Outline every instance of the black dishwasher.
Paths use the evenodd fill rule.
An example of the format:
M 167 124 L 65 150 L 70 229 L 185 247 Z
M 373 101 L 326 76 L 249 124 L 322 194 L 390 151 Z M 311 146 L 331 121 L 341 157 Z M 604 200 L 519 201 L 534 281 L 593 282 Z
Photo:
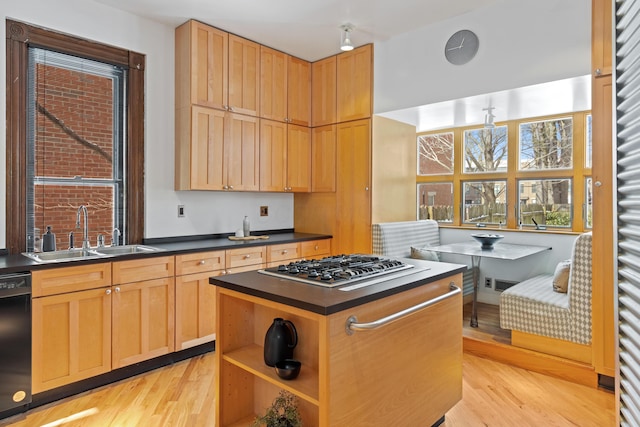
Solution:
M 25 405 L 31 402 L 31 282 L 31 273 L 16 273 L 12 274 L 0 275 L 0 413 Z

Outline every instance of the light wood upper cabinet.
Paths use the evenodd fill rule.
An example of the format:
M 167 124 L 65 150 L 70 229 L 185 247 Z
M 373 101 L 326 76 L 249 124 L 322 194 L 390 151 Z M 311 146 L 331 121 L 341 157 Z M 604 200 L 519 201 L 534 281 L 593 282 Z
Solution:
M 311 157 L 313 160 L 311 168 L 311 192 L 336 192 L 336 125 L 330 125 L 313 128 L 312 131 L 312 150 Z
M 260 49 L 257 43 L 233 35 L 199 22 L 191 20 L 176 29 L 175 43 L 176 49 L 176 108 L 196 105 L 252 115 L 257 115 L 259 94 L 259 61 Z
M 325 59 L 312 63 L 312 93 L 311 97 L 312 103 L 312 126 L 315 127 L 337 123 L 337 106 L 336 102 L 337 91 L 336 87 L 337 83 L 337 58 L 335 55 Z
M 244 191 L 259 191 L 259 119 L 255 117 L 232 113 L 228 113 L 226 117 L 227 121 L 225 125 L 224 165 L 223 172 L 226 176 L 226 189 L 223 184 L 223 189 L 227 190 Z
M 265 191 L 279 191 L 308 192 L 311 188 L 311 136 L 310 129 L 306 127 L 286 124 L 280 122 L 265 120 L 261 120 L 260 142 L 260 190 Z
M 287 91 L 287 122 L 293 124 L 304 126 L 310 126 L 311 120 L 311 64 L 304 60 L 292 56 L 288 56 L 288 61 L 287 74 L 288 78 L 287 82 L 288 86 Z
M 285 122 L 287 121 L 287 71 L 288 55 L 282 52 L 263 46 L 261 46 L 260 89 L 260 110 L 259 114 L 261 118 Z
M 310 128 L 290 124 L 288 127 L 287 152 L 287 191 L 298 192 L 309 192 L 311 188 L 311 132 Z
M 337 55 L 337 122 L 343 122 L 371 117 L 372 105 L 372 68 L 373 60 L 372 45 L 366 45 L 347 52 Z
M 215 190 L 238 191 L 256 191 L 259 187 L 259 131 L 257 118 L 193 105 L 190 109 L 190 116 L 183 118 L 190 121 L 190 126 L 181 126 L 182 132 L 176 141 L 176 159 L 175 184 L 177 190 Z M 179 120 L 182 112 L 178 112 Z
M 258 116 L 260 89 L 260 45 L 249 40 L 229 34 L 229 50 L 228 65 L 229 69 L 228 106 L 228 110 L 232 112 L 245 114 L 254 116 Z
M 593 76 L 608 75 L 612 74 L 612 5 L 611 0 L 592 0 L 592 70 Z
M 175 43 L 176 67 L 176 106 L 183 107 L 192 104 L 221 109 L 225 109 L 228 102 L 228 33 L 195 21 L 189 21 L 176 29 Z

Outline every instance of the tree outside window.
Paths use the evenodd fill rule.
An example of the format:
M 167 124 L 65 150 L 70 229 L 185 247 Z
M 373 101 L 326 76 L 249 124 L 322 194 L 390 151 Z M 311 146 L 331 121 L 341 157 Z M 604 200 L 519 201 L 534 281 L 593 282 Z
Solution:
M 570 227 L 572 218 L 571 207 L 571 179 L 542 179 L 540 180 L 520 180 L 518 185 L 519 203 L 519 223 L 525 226 L 535 226 L 535 224 L 548 226 L 561 227 Z
M 445 175 L 453 173 L 454 155 L 454 136 L 452 132 L 425 135 L 417 137 L 418 155 L 418 175 L 426 176 L 427 175 Z
M 464 131 L 464 151 L 465 155 L 464 168 L 465 173 L 507 171 L 507 126 L 499 126 L 492 129 L 487 129 L 483 128 Z
M 568 169 L 572 167 L 573 143 L 573 120 L 569 118 L 556 119 L 532 122 L 520 124 L 519 138 L 520 148 L 520 160 L 519 164 L 520 170 Z

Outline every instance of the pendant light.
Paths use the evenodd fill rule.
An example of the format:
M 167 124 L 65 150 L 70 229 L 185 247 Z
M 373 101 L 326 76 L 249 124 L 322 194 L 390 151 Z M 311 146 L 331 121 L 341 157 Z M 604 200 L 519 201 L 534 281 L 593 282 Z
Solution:
M 492 112 L 492 110 L 496 108 L 490 106 L 486 108 L 483 108 L 483 111 L 486 111 L 484 124 L 484 128 L 487 129 L 494 129 L 495 125 L 494 120 L 495 116 Z
M 352 32 L 354 27 L 350 24 L 345 24 L 340 27 L 342 29 L 340 50 L 345 51 L 350 51 L 354 49 L 354 47 L 350 37 L 350 33 Z

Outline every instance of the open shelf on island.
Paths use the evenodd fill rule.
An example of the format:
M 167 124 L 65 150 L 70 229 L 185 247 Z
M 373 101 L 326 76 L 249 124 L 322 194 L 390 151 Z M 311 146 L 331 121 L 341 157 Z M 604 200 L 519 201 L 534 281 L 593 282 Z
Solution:
M 313 404 L 318 405 L 319 401 L 318 372 L 303 363 L 299 376 L 293 380 L 284 380 L 278 377 L 273 367 L 267 366 L 264 362 L 263 351 L 263 347 L 258 345 L 253 344 L 222 355 L 224 360 L 237 366 L 271 383 L 280 387 Z

